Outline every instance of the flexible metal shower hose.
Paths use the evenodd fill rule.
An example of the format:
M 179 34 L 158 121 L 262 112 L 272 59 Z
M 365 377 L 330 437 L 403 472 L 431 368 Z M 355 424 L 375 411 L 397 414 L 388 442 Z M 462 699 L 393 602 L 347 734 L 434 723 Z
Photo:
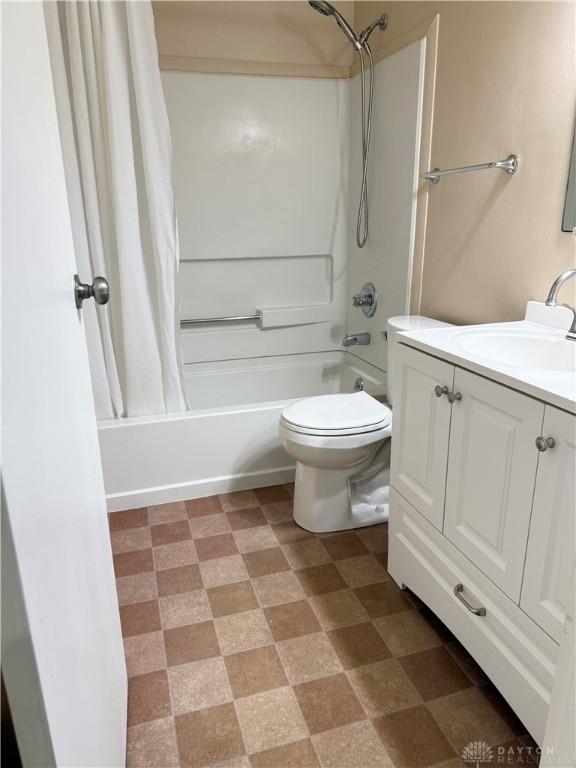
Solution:
M 374 63 L 370 45 L 366 42 L 359 50 L 361 67 L 361 100 L 362 122 L 362 178 L 357 218 L 356 241 L 359 248 L 363 248 L 368 238 L 369 217 L 368 204 L 368 190 L 367 181 L 368 159 L 370 143 L 374 85 Z M 366 79 L 364 53 L 369 57 L 369 71 L 368 96 L 366 92 Z

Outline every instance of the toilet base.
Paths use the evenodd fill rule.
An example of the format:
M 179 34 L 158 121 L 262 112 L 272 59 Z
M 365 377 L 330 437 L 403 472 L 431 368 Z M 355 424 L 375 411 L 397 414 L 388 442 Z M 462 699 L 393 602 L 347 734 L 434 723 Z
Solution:
M 296 469 L 294 505 L 294 520 L 299 526 L 313 533 L 324 533 L 357 528 L 384 522 L 388 519 L 389 474 L 389 466 L 388 462 L 372 468 L 368 476 L 362 475 L 358 468 L 351 468 L 348 473 L 341 470 L 320 469 L 297 462 Z

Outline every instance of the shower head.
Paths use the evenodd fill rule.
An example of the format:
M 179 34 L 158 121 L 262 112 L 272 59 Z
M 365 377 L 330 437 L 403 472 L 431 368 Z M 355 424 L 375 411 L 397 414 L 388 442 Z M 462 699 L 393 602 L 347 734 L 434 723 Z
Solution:
M 315 10 L 325 16 L 333 16 L 336 22 L 347 38 L 354 46 L 357 50 L 361 49 L 362 45 L 352 28 L 345 19 L 334 6 L 324 0 L 309 0 L 309 5 Z
M 309 0 L 309 5 L 314 9 L 323 15 L 328 16 L 332 15 L 335 9 L 329 3 L 322 0 Z

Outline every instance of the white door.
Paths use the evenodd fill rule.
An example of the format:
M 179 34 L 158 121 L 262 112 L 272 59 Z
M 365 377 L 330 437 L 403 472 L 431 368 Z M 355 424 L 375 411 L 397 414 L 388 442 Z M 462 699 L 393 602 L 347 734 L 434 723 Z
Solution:
M 542 436 L 546 438 L 552 437 L 555 443 L 553 448 L 548 448 L 539 456 L 537 474 L 521 600 L 521 607 L 558 642 L 560 642 L 569 602 L 572 572 L 575 558 L 576 474 L 576 418 L 572 415 L 546 405 Z
M 455 397 L 461 394 L 461 400 L 455 400 L 452 410 L 444 528 L 444 534 L 476 565 L 515 602 L 519 601 L 538 455 L 535 443 L 541 429 L 544 405 L 538 401 L 476 375 L 457 369 L 454 384 Z
M 397 381 L 393 411 L 393 430 L 391 468 L 391 485 L 441 532 L 443 525 L 444 504 L 451 407 L 445 393 L 452 390 L 454 368 L 447 363 L 399 344 L 396 358 L 397 372 Z
M 2 3 L 3 227 L 3 488 L 2 521 L 2 671 L 24 766 L 114 767 L 125 763 L 126 705 L 127 685 L 109 539 L 95 417 L 81 312 L 76 310 L 73 292 L 74 256 L 42 3 Z

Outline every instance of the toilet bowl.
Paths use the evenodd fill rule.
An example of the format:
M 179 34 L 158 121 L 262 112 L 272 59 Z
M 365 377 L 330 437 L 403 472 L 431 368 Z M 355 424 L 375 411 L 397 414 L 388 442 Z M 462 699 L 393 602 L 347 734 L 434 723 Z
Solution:
M 381 445 L 391 434 L 391 410 L 364 392 L 320 396 L 301 401 L 285 409 L 280 419 L 279 434 L 285 449 L 296 461 L 294 508 L 294 519 L 299 525 L 313 532 L 325 532 L 345 529 L 375 523 L 374 515 L 362 522 L 351 516 L 350 479 L 363 474 L 372 463 Z M 379 516 L 383 516 L 384 510 L 380 510 Z
M 330 532 L 371 525 L 385 521 L 388 516 L 390 438 L 392 434 L 392 412 L 389 406 L 377 400 L 365 391 L 312 397 L 296 402 L 284 409 L 279 422 L 279 435 L 286 452 L 296 460 L 294 507 L 294 521 L 302 527 L 314 533 Z M 447 323 L 416 316 L 391 317 L 387 324 L 387 344 L 388 367 L 387 398 L 391 406 L 394 392 L 393 370 L 396 334 L 401 331 L 437 327 Z

